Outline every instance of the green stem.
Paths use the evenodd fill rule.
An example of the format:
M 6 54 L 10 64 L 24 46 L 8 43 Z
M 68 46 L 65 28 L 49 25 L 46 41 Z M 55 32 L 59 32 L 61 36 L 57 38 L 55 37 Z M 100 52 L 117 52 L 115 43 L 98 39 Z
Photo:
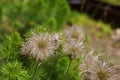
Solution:
M 36 64 L 34 72 L 32 77 L 31 80 L 35 80 L 35 77 L 38 69 L 40 62 L 39 64 L 39 59 L 38 62 Z
M 59 58 L 60 60 L 60 55 L 57 55 L 55 56 L 56 58 L 52 65 L 53 67 L 52 66 L 51 70 L 49 74 L 49 77 L 47 78 L 51 79 L 53 74 L 52 75 L 53 71 L 56 72 L 56 66 L 58 62 Z
M 65 78 L 68 73 L 73 60 L 71 58 L 70 61 L 66 70 L 66 71 L 64 76 Z

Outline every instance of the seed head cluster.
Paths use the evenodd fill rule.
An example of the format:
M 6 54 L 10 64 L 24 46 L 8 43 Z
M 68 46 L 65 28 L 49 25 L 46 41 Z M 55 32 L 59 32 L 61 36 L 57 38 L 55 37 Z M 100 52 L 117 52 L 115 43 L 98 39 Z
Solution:
M 78 26 L 73 26 L 71 27 L 70 27 L 64 30 L 64 35 L 66 42 L 66 43 L 63 47 L 63 51 L 71 58 L 75 58 L 79 56 L 80 52 L 81 54 L 84 48 L 83 42 L 84 40 L 84 34 L 80 27 Z
M 106 62 L 101 60 L 98 55 L 94 55 L 92 51 L 88 51 L 90 52 L 87 54 L 83 54 L 84 52 L 85 47 L 84 46 L 84 36 L 85 36 L 83 31 L 82 30 L 79 26 L 73 26 L 64 30 L 64 35 L 63 35 L 65 40 L 65 44 L 62 45 L 62 51 L 71 59 L 77 58 L 80 54 L 82 57 L 82 62 L 79 64 L 78 69 L 80 69 L 80 75 L 82 75 L 84 80 L 116 80 L 120 80 L 120 79 L 118 79 L 118 75 L 116 69 Z M 41 60 L 41 61 L 46 59 L 54 54 L 54 51 L 58 48 L 61 43 L 61 40 L 59 38 L 59 34 L 55 33 L 47 34 L 49 33 L 41 33 L 35 34 L 35 33 L 30 36 L 30 37 L 26 39 L 23 45 L 22 44 L 21 53 L 24 55 L 28 55 L 37 59 L 37 60 Z

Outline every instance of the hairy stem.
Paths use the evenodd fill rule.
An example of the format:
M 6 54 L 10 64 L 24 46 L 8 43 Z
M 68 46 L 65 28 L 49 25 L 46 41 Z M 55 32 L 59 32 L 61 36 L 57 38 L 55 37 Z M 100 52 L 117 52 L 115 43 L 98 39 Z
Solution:
M 68 73 L 73 60 L 71 58 L 70 61 L 67 67 L 66 71 L 64 75 L 65 78 Z
M 35 78 L 38 68 L 40 63 L 39 62 L 41 61 L 38 60 L 36 64 L 34 72 L 32 77 L 31 80 L 35 80 Z

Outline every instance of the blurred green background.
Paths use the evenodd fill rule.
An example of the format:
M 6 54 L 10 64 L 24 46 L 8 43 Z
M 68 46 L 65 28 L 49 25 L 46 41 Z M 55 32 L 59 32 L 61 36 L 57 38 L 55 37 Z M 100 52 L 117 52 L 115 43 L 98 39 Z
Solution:
M 0 79 L 3 80 L 9 80 L 5 78 L 12 78 L 10 79 L 13 80 L 29 80 L 30 74 L 31 76 L 33 72 L 33 68 L 35 68 L 35 61 L 33 60 L 27 59 L 27 58 L 20 55 L 20 49 L 21 45 L 25 39 L 25 34 L 29 34 L 29 30 L 34 30 L 39 31 L 39 27 L 41 26 L 45 27 L 45 29 L 41 29 L 44 31 L 47 27 L 48 31 L 53 32 L 58 32 L 64 29 L 65 28 L 70 27 L 73 25 L 77 25 L 85 30 L 86 35 L 85 36 L 85 45 L 89 47 L 94 46 L 92 47 L 97 49 L 95 50 L 99 52 L 105 51 L 104 52 L 116 53 L 120 51 L 119 47 L 120 47 L 119 41 L 111 39 L 111 34 L 116 32 L 111 27 L 111 23 L 106 23 L 102 20 L 100 19 L 96 20 L 91 17 L 91 16 L 84 12 L 77 11 L 71 10 L 71 9 L 67 1 L 68 0 L 0 0 Z M 66 67 L 69 63 L 69 58 L 65 56 L 61 57 L 58 56 L 56 57 L 53 56 L 51 60 L 51 58 L 44 62 L 38 71 L 39 71 L 37 75 L 37 80 L 63 80 L 63 76 L 62 75 Z M 81 76 L 76 75 L 78 72 L 73 68 L 79 65 L 76 65 L 76 63 L 81 60 L 76 60 L 72 63 L 75 64 L 71 66 L 71 70 L 67 75 L 68 79 L 66 80 L 82 80 Z M 99 0 L 111 5 L 120 6 L 120 0 Z M 62 53 L 60 48 L 55 52 L 58 53 Z M 15 77 L 19 78 L 21 79 L 14 79 Z M 119 55 L 117 54 L 113 54 L 117 56 Z M 13 74 L 10 73 L 12 70 Z

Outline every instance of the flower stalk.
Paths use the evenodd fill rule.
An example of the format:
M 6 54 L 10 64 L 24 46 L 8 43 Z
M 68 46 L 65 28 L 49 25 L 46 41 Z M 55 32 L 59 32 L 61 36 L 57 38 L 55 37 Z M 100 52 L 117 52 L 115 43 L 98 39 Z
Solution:
M 38 60 L 36 64 L 34 72 L 32 77 L 31 80 L 35 80 L 35 77 L 37 73 L 39 67 L 41 63 L 40 64 L 40 60 Z
M 70 61 L 68 65 L 64 75 L 64 79 L 66 79 L 66 76 L 69 72 L 73 59 L 71 58 L 70 57 Z

